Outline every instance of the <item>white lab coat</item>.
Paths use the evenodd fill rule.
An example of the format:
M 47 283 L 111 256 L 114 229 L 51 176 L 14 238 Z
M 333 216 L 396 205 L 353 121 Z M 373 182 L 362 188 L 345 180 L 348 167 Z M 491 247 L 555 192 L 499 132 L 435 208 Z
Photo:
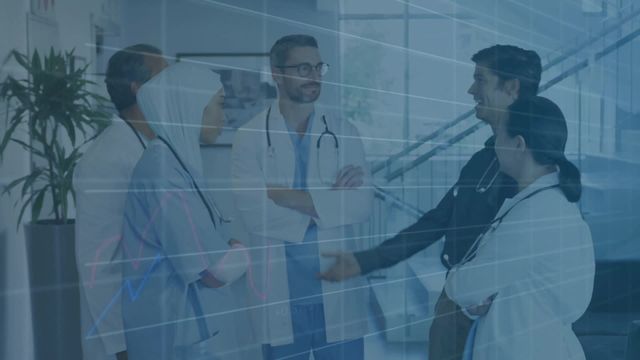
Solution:
M 131 128 L 122 119 L 114 119 L 113 123 L 98 137 L 85 153 L 75 169 L 73 183 L 76 193 L 76 201 L 77 211 L 75 227 L 76 231 L 76 259 L 81 286 L 82 346 L 85 359 L 115 359 L 114 354 L 125 350 L 120 301 L 116 301 L 107 312 L 106 308 L 121 286 L 122 276 L 121 264 L 117 261 L 113 263 L 107 263 L 112 259 L 119 260 L 120 254 L 116 250 L 120 242 L 125 202 L 132 172 L 143 151 L 143 147 Z M 87 336 L 95 324 L 99 324 L 92 336 Z M 104 262 L 99 265 L 87 265 L 95 262 Z
M 290 136 L 276 100 L 272 106 L 269 126 L 274 156 L 269 156 L 265 131 L 265 121 L 266 111 L 258 115 L 237 132 L 233 145 L 232 156 L 232 177 L 236 206 L 250 236 L 249 242 L 252 262 L 247 278 L 252 304 L 252 317 L 259 341 L 276 346 L 293 342 L 292 325 L 290 311 L 287 269 L 284 242 L 301 243 L 312 217 L 296 211 L 278 206 L 267 197 L 266 184 L 273 184 L 291 187 L 294 178 L 295 158 Z M 370 176 L 366 176 L 364 185 L 354 190 L 331 190 L 329 185 L 321 184 L 319 172 L 325 182 L 334 181 L 336 176 L 336 162 L 339 169 L 349 164 L 363 167 L 368 175 L 362 143 L 354 126 L 321 109 L 316 110 L 311 132 L 307 183 L 317 214 L 319 252 L 334 251 L 355 251 L 356 247 L 352 225 L 365 221 L 369 217 L 373 200 Z M 367 318 L 368 288 L 364 278 L 359 277 L 338 283 L 322 282 L 327 341 L 332 342 L 361 337 L 367 333 Z M 318 166 L 316 142 L 324 127 L 321 116 L 325 114 L 328 126 L 338 137 L 340 149 L 337 161 L 326 161 L 337 158 L 332 138 L 325 135 L 322 140 L 320 170 Z M 322 271 L 332 264 L 333 259 L 320 258 Z
M 585 311 L 591 299 L 595 267 L 593 247 L 589 228 L 583 220 L 577 205 L 568 202 L 559 188 L 543 191 L 517 204 L 494 231 L 489 230 L 482 241 L 475 258 L 462 266 L 451 269 L 444 289 L 449 297 L 463 307 L 480 304 L 491 295 L 498 293 L 486 316 L 480 317 L 473 352 L 473 360 L 528 359 L 584 359 L 585 355 L 571 326 Z M 512 198 L 505 201 L 496 218 L 502 215 L 518 201 L 537 189 L 558 183 L 558 173 L 552 173 L 542 177 Z
M 210 217 L 206 204 L 212 204 L 204 191 L 199 194 L 196 190 L 202 182 L 202 164 L 199 142 L 203 110 L 220 87 L 218 76 L 206 68 L 180 63 L 168 67 L 143 85 L 137 95 L 138 103 L 156 137 L 145 151 L 134 169 L 124 212 L 123 237 L 123 285 L 128 291 L 123 291 L 122 304 L 126 343 L 129 359 L 138 360 L 184 359 L 189 360 L 206 358 L 201 352 L 207 352 L 207 359 L 236 359 L 238 348 L 236 340 L 237 321 L 235 301 L 229 287 L 207 288 L 200 283 L 202 272 L 218 265 L 230 248 L 216 216 Z

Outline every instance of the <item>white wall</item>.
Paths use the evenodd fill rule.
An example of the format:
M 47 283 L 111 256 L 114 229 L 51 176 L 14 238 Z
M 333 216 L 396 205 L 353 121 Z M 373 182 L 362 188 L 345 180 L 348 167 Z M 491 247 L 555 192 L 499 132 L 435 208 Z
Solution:
M 28 276 L 25 265 L 26 261 L 23 232 L 16 232 L 17 211 L 13 208 L 13 203 L 18 200 L 18 196 L 2 196 L 0 200 L 0 232 L 6 231 L 6 243 L 0 245 L 4 246 L 6 253 L 0 253 L 5 257 L 0 259 L 0 264 L 5 267 L 0 271 L 0 276 L 6 277 L 1 283 L 6 285 L 1 294 L 3 307 L 0 311 L 4 311 L 4 320 L 0 332 L 6 334 L 0 341 L 0 351 L 5 348 L 5 354 L 0 354 L 4 359 L 19 358 L 29 358 L 32 354 L 31 326 L 30 322 Z M 13 34 L 0 36 L 0 58 L 4 59 L 12 48 L 22 52 L 26 51 L 26 15 L 28 1 L 23 0 L 5 0 L 0 11 L 0 34 Z M 0 187 L 15 178 L 24 174 L 28 171 L 28 155 L 16 146 L 9 147 L 0 166 Z M 8 73 L 19 75 L 15 68 L 11 65 L 0 72 L 0 76 L 4 77 Z M 5 122 L 3 118 L 0 122 L 0 134 L 4 134 L 5 128 Z M 0 109 L 5 109 L 5 104 L 0 104 Z
M 2 296 L 5 301 L 0 301 L 4 308 L 0 309 L 5 314 L 0 331 L 3 335 L 0 341 L 0 359 L 31 359 L 33 355 L 33 347 L 28 276 L 22 226 L 16 227 L 18 211 L 14 204 L 19 198 L 13 195 L 0 197 L 0 233 L 5 231 L 7 235 L 6 252 L 0 262 L 5 268 L 0 270 L 0 275 L 6 277 L 6 289 L 2 289 Z M 57 29 L 48 33 L 44 31 L 39 33 L 29 28 L 32 48 L 35 42 L 46 49 L 50 45 L 56 45 L 62 50 L 69 50 L 76 47 L 76 55 L 85 57 L 88 61 L 92 60 L 90 21 L 90 13 L 98 14 L 102 0 L 67 0 L 55 2 L 55 17 L 53 21 L 39 22 L 43 24 L 48 24 Z M 27 21 L 30 8 L 30 0 L 3 0 L 0 7 L 0 59 L 4 60 L 10 50 L 16 49 L 23 53 L 28 51 Z M 25 151 L 15 146 L 11 146 L 7 150 L 3 161 L 0 165 L 0 187 L 17 177 L 25 175 L 29 170 L 29 156 Z M 9 72 L 19 75 L 15 66 L 10 63 L 0 74 L 2 78 Z M 0 135 L 5 132 L 5 122 L 3 118 L 0 122 Z M 4 110 L 4 105 L 0 103 L 0 109 Z

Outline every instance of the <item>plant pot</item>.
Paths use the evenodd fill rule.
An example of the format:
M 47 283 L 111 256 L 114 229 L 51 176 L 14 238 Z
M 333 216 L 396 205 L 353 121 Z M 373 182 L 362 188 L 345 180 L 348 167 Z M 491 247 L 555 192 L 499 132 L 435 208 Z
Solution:
M 75 241 L 73 220 L 66 224 L 60 224 L 42 221 L 25 225 L 25 233 L 31 293 L 32 316 L 34 336 L 34 356 L 36 360 L 43 360 L 82 359 L 81 344 L 79 284 L 75 256 Z

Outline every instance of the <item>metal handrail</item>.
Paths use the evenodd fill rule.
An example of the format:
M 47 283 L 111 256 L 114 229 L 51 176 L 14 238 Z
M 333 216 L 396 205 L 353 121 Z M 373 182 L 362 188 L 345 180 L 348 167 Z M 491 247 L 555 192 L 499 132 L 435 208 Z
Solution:
M 445 124 L 433 132 L 420 138 L 397 153 L 382 161 L 371 166 L 371 173 L 375 174 L 384 169 L 389 167 L 396 161 L 428 142 L 438 137 L 444 133 L 449 129 L 455 126 L 468 118 L 475 113 L 474 110 L 469 110 L 456 118 L 452 121 Z M 623 25 L 640 14 L 640 8 L 629 13 L 629 14 L 617 20 L 615 24 L 607 27 L 590 38 L 551 60 L 543 66 L 543 72 L 561 63 L 590 45 L 612 32 L 618 29 Z M 399 172 L 395 170 L 394 174 Z M 540 92 L 544 90 L 540 88 Z
M 372 174 L 375 174 L 381 170 L 386 168 L 398 160 L 424 144 L 438 137 L 449 129 L 465 120 L 476 112 L 473 110 L 469 110 L 456 118 L 452 121 L 445 124 L 433 132 L 416 140 L 417 141 L 409 145 L 399 152 L 391 156 L 385 160 L 371 166 L 371 170 Z
M 389 201 L 402 210 L 410 215 L 414 216 L 417 219 L 423 215 L 423 211 L 399 198 L 387 190 L 384 189 L 379 186 L 374 184 L 374 195 L 384 201 Z
M 590 62 L 598 60 L 639 36 L 640 36 L 640 28 L 639 28 L 619 39 L 615 42 L 594 55 L 592 59 L 584 59 L 559 75 L 550 80 L 539 88 L 539 93 L 543 92 L 570 76 L 588 67 Z M 437 146 L 426 153 L 420 156 L 407 165 L 389 174 L 384 178 L 389 182 L 401 176 L 406 172 L 418 166 L 437 154 L 442 151 L 447 149 L 465 138 L 481 128 L 485 123 L 479 122 L 464 130 L 447 141 Z
M 385 178 L 387 182 L 389 182 L 401 176 L 406 172 L 418 166 L 432 157 L 438 154 L 438 153 L 447 149 L 476 131 L 487 124 L 478 120 L 478 122 L 454 136 L 445 142 L 440 144 L 424 154 L 420 156 L 407 165 L 388 174 Z
M 605 28 L 593 36 L 581 43 L 577 45 L 573 48 L 567 51 L 563 54 L 558 56 L 543 66 L 542 70 L 544 71 L 560 63 L 579 52 L 590 45 L 601 39 L 601 38 L 618 29 L 624 24 L 639 15 L 640 15 L 640 8 L 632 11 L 626 15 L 621 18 L 616 20 L 615 24 Z M 631 5 L 631 9 L 635 6 Z

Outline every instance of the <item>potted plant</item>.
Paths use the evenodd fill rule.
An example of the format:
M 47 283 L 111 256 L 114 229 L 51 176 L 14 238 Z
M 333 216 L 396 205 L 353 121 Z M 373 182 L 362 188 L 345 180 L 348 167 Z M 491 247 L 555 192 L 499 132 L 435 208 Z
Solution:
M 74 248 L 74 221 L 68 216 L 75 197 L 72 185 L 73 171 L 80 157 L 83 146 L 95 136 L 105 126 L 108 115 L 96 107 L 105 99 L 89 89 L 93 82 L 86 79 L 88 65 L 76 67 L 73 51 L 62 53 L 51 48 L 49 54 L 41 58 L 36 50 L 30 59 L 17 51 L 12 51 L 5 62 L 15 61 L 25 74 L 24 79 L 9 75 L 0 82 L 0 101 L 7 103 L 6 130 L 0 141 L 0 161 L 9 143 L 16 143 L 31 154 L 31 173 L 11 181 L 2 192 L 3 195 L 14 190 L 20 190 L 22 201 L 15 204 L 19 208 L 18 229 L 26 211 L 31 208 L 31 221 L 24 225 L 31 291 L 36 359 L 61 359 L 81 358 L 80 347 L 79 291 Z M 29 136 L 28 140 L 23 138 L 25 131 Z

